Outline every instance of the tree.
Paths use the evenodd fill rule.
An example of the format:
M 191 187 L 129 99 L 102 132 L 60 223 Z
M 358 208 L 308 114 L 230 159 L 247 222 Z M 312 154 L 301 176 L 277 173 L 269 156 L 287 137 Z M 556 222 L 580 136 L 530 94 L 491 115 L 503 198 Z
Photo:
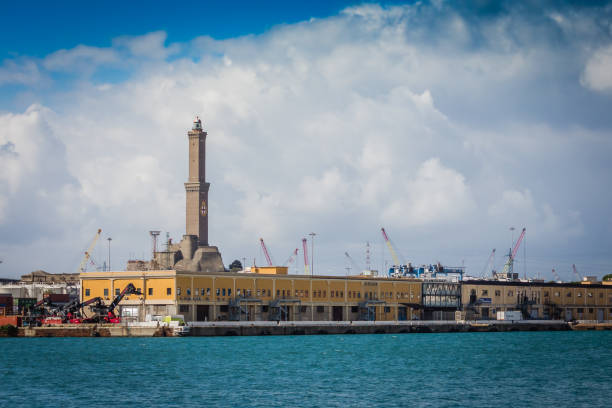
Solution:
M 612 274 L 608 274 L 604 276 L 602 280 L 605 281 L 607 281 L 612 280 Z
M 238 260 L 234 260 L 229 266 L 230 271 L 233 272 L 239 271 L 243 269 L 241 262 Z

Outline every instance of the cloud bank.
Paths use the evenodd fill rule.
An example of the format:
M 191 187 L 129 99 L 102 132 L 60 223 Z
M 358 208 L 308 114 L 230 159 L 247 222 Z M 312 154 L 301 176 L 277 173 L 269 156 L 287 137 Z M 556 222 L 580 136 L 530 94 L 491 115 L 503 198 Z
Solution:
M 511 243 L 509 227 L 527 227 L 528 251 L 521 260 L 528 275 L 545 274 L 554 267 L 569 280 L 571 262 L 600 275 L 612 266 L 608 228 L 612 227 L 610 181 L 612 73 L 610 7 L 580 8 L 548 6 L 525 8 L 508 3 L 495 9 L 468 10 L 462 6 L 436 2 L 390 7 L 370 5 L 348 8 L 336 16 L 275 27 L 263 34 L 219 41 L 202 34 L 185 43 L 169 43 L 163 31 L 115 39 L 107 49 L 84 45 L 57 51 L 41 59 L 5 60 L 0 68 L 0 83 L 25 87 L 15 98 L 34 99 L 26 110 L 0 113 L 0 256 L 13 276 L 39 268 L 55 272 L 73 272 L 97 227 L 113 238 L 113 269 L 124 267 L 126 259 L 150 254 L 149 229 L 162 229 L 178 240 L 184 232 L 184 182 L 187 176 L 187 131 L 195 115 L 200 115 L 208 132 L 207 176 L 210 182 L 210 241 L 221 248 L 225 263 L 244 258 L 263 264 L 257 240 L 263 236 L 278 261 L 285 259 L 309 232 L 315 231 L 315 272 L 345 274 L 344 251 L 362 261 L 366 240 L 373 244 L 373 267 L 383 269 L 390 261 L 378 232 L 384 225 L 405 258 L 415 263 L 465 264 L 478 275 L 493 247 L 501 254 Z M 107 258 L 105 242 L 93 256 L 99 265 Z

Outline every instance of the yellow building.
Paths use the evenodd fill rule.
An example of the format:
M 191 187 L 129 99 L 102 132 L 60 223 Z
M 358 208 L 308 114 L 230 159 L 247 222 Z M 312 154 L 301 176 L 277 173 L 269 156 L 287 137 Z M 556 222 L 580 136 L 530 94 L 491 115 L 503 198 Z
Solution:
M 462 283 L 462 305 L 464 310 L 474 313 L 475 318 L 488 319 L 494 319 L 497 311 L 521 310 L 524 317 L 535 319 L 580 320 L 612 320 L 612 286 L 600 284 L 591 284 L 567 283 L 470 281 Z
M 122 300 L 116 313 L 135 319 L 144 320 L 150 315 L 183 315 L 186 321 L 243 320 L 294 320 L 315 321 L 348 320 L 407 320 L 418 318 L 421 301 L 421 282 L 417 280 L 362 277 L 313 276 L 258 273 L 211 273 L 163 270 L 151 271 L 94 272 L 80 274 L 82 301 L 99 296 L 108 304 L 130 283 L 143 292 L 141 296 L 131 295 Z

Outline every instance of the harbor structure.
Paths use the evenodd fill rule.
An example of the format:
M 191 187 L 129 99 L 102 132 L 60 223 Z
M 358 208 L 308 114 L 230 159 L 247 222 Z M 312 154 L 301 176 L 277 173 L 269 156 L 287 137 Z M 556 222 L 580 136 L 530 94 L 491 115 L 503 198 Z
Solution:
M 168 240 L 165 252 L 154 249 L 152 262 L 129 265 L 126 271 L 80 273 L 80 302 L 98 298 L 109 304 L 125 288 L 133 284 L 137 293 L 122 298 L 118 313 L 126 320 L 150 320 L 153 316 L 180 315 L 187 321 L 394 321 L 414 320 L 494 319 L 497 312 L 519 311 L 524 319 L 579 319 L 612 320 L 612 285 L 596 284 L 568 284 L 536 282 L 462 281 L 463 268 L 444 268 L 440 265 L 421 270 L 404 264 L 394 255 L 396 265 L 389 276 L 321 276 L 308 269 L 306 246 L 304 251 L 306 275 L 288 275 L 286 267 L 252 267 L 248 273 L 226 272 L 218 248 L 209 244 L 208 225 L 208 195 L 210 187 L 205 175 L 206 150 L 205 145 L 207 134 L 198 117 L 188 133 L 189 153 L 189 175 L 186 184 L 186 233 L 177 245 Z M 384 230 L 382 231 L 391 252 L 395 253 Z

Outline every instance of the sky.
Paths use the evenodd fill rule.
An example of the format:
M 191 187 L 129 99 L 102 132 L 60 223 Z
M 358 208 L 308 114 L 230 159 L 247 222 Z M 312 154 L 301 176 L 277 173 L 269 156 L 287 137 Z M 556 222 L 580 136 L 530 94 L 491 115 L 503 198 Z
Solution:
M 185 232 L 186 134 L 198 114 L 207 133 L 207 176 L 209 183 L 209 242 L 220 248 L 226 266 L 236 259 L 265 264 L 258 238 L 264 239 L 276 263 L 281 265 L 297 247 L 301 251 L 291 273 L 304 271 L 300 240 L 314 231 L 314 273 L 340 275 L 366 268 L 366 246 L 369 242 L 371 268 L 385 270 L 393 261 L 379 230 L 384 226 L 403 263 L 465 266 L 469 275 L 482 276 L 491 251 L 496 248 L 495 268 L 502 269 L 505 255 L 523 227 L 527 230 L 514 267 L 523 276 L 553 279 L 553 267 L 564 280 L 575 280 L 571 265 L 575 264 L 580 274 L 601 276 L 612 272 L 612 168 L 612 3 L 606 2 L 434 1 L 412 2 L 220 2 L 136 2 L 3 4 L 0 20 L 0 277 L 13 278 L 37 269 L 55 273 L 75 272 L 98 227 L 103 235 L 94 250 L 92 270 L 108 262 L 109 238 L 112 270 L 124 269 L 128 259 L 149 259 L 152 249 L 149 230 L 160 230 L 177 242 Z

